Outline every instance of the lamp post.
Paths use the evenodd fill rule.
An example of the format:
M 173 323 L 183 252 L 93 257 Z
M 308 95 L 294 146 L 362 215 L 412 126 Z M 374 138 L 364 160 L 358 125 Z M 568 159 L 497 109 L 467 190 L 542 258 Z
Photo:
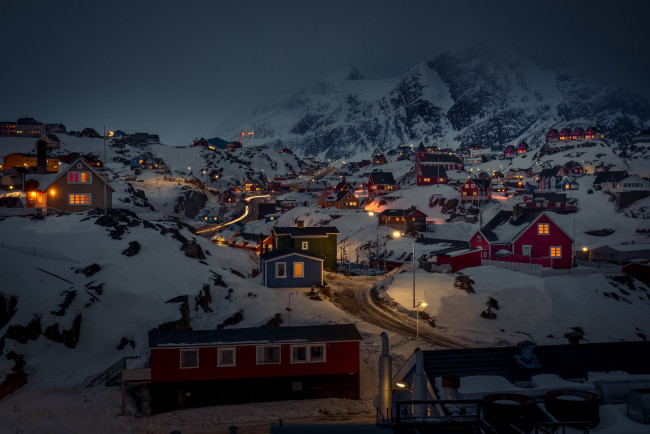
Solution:
M 412 236 L 412 281 L 413 303 L 413 307 L 416 308 L 415 295 L 415 236 Z M 398 232 L 393 232 L 396 237 L 402 236 L 406 236 L 406 232 L 401 234 Z
M 427 302 L 419 301 L 416 307 L 416 348 L 419 348 L 419 309 L 421 305 L 424 308 L 429 304 L 425 303 Z

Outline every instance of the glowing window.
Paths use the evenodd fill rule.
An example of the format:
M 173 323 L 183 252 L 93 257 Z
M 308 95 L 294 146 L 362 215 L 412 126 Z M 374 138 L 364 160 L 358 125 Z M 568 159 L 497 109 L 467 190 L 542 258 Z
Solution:
M 298 262 L 293 264 L 293 273 L 294 277 L 304 277 L 304 263 L 300 262 Z
M 68 183 L 91 183 L 92 181 L 91 173 L 89 172 L 69 172 L 68 175 Z
M 548 223 L 540 223 L 542 224 L 538 224 L 538 234 L 541 235 L 549 235 L 550 233 L 550 228 Z
M 90 193 L 84 193 L 80 194 L 68 194 L 68 204 L 73 205 L 90 205 L 92 202 L 92 198 Z
M 550 247 L 550 256 L 553 258 L 559 258 L 562 256 L 561 253 L 561 247 L 557 246 L 553 247 Z

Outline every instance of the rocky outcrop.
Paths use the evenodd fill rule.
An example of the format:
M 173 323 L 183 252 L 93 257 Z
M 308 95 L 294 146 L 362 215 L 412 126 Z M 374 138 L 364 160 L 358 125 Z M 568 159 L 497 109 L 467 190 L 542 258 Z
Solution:
M 41 320 L 40 316 L 34 316 L 34 317 L 27 326 L 17 325 L 13 325 L 9 326 L 3 338 L 11 339 L 22 344 L 27 343 L 28 340 L 36 340 L 42 333 L 42 329 L 40 321 Z
M 189 218 L 193 218 L 199 214 L 200 210 L 204 208 L 207 201 L 207 196 L 203 192 L 195 190 L 188 190 L 183 193 L 183 195 L 176 198 L 176 204 L 173 211 L 178 214 L 182 210 L 184 211 L 184 215 Z
M 79 340 L 81 320 L 81 314 L 78 314 L 73 320 L 71 328 L 68 330 L 64 330 L 60 331 L 58 323 L 48 326 L 42 334 L 47 338 L 58 343 L 62 343 L 69 348 L 75 348 Z
M 122 252 L 122 254 L 128 257 L 136 255 L 140 251 L 141 247 L 140 243 L 137 241 L 132 241 L 130 242 L 129 243 L 129 247 Z
M 0 294 L 0 329 L 2 329 L 16 313 L 16 307 L 18 302 L 17 297 L 12 295 L 8 295 Z
M 187 257 L 201 259 L 201 260 L 206 258 L 203 250 L 200 245 L 197 244 L 196 241 L 192 241 L 192 242 L 185 244 L 181 247 Z

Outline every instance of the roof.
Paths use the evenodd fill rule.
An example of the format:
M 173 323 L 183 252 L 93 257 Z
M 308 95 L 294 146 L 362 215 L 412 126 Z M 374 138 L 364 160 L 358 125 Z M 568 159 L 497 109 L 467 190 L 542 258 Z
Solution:
M 598 172 L 594 181 L 592 185 L 597 185 L 602 184 L 606 182 L 618 182 L 628 176 L 626 171 L 606 171 L 602 172 Z
M 557 165 L 551 168 L 542 169 L 539 174 L 539 179 L 549 178 L 557 176 L 557 175 L 561 168 L 559 165 Z
M 430 162 L 451 163 L 462 164 L 463 162 L 461 159 L 453 155 L 439 153 L 430 153 L 420 159 L 420 163 L 426 162 Z
M 449 350 L 431 350 L 423 351 L 424 359 L 424 368 L 431 384 L 434 384 L 435 378 L 446 375 L 471 376 L 483 375 L 500 376 L 512 382 L 528 380 L 534 375 L 543 374 L 555 374 L 563 378 L 586 378 L 589 372 L 625 371 L 630 374 L 650 374 L 650 365 L 646 364 L 650 357 L 650 342 L 633 342 L 589 343 L 574 345 L 547 345 L 537 346 L 532 350 L 539 363 L 539 368 L 527 369 L 519 366 L 515 357 L 522 355 L 520 347 L 504 347 Z
M 535 193 L 533 196 L 533 201 L 537 201 L 542 200 L 549 202 L 566 202 L 566 194 L 562 193 Z
M 103 179 L 100 174 L 87 163 L 83 157 L 79 157 L 70 164 L 67 168 L 62 171 L 58 173 L 58 175 L 52 178 L 50 182 L 42 185 L 41 186 L 39 182 L 39 191 L 44 191 L 46 190 L 59 179 L 61 178 L 77 164 L 78 162 L 84 164 L 88 170 L 89 170 L 99 179 L 106 184 L 106 186 L 114 192 L 115 191 L 106 180 Z
M 324 260 L 323 258 L 303 251 L 296 250 L 289 248 L 281 248 L 283 249 L 278 249 L 265 254 L 261 255 L 261 259 L 264 261 L 271 261 L 283 258 L 289 256 L 300 256 L 309 258 L 323 262 Z
M 417 238 L 415 243 L 426 245 L 432 248 L 428 253 L 430 255 L 444 255 L 449 254 L 456 251 L 465 250 L 469 248 L 469 244 L 467 241 L 457 240 L 437 239 L 429 238 Z
M 377 171 L 379 172 L 371 172 L 370 176 L 375 184 L 384 185 L 392 185 L 396 184 L 393 176 L 392 172 L 381 172 Z
M 336 227 L 332 226 L 324 226 L 322 227 L 276 227 L 272 228 L 272 232 L 278 235 L 288 235 L 292 237 L 310 237 L 319 236 L 326 237 L 331 234 L 340 234 L 340 231 Z
M 356 196 L 353 191 L 349 190 L 343 190 L 339 192 L 336 197 L 336 201 L 340 201 L 345 198 L 348 194 L 351 194 L 356 200 Z
M 520 212 L 519 217 L 516 221 L 512 221 L 513 211 L 505 211 L 501 210 L 480 230 L 489 242 L 510 243 L 520 234 L 527 229 L 529 225 L 539 217 L 543 213 L 539 212 Z
M 360 341 L 361 337 L 354 324 L 337 324 L 331 325 L 295 326 L 291 327 L 262 327 L 215 330 L 197 330 L 177 331 L 155 330 L 149 331 L 149 348 L 164 347 L 174 347 L 208 345 L 258 343 L 313 342 Z
M 48 133 L 44 135 L 52 141 L 56 141 L 58 142 L 60 141 L 58 137 L 54 134 Z
M 448 178 L 447 173 L 444 167 L 440 165 L 433 166 L 427 165 L 423 165 L 425 166 L 420 166 L 420 171 L 423 177 L 430 178 Z
M 382 212 L 377 215 L 387 216 L 385 217 L 398 216 L 400 217 L 405 216 L 410 216 L 411 214 L 418 213 L 425 214 L 415 208 L 409 208 L 405 209 L 386 209 Z
M 488 190 L 491 186 L 490 179 L 488 179 L 470 178 L 469 182 L 470 181 L 477 185 L 480 189 L 484 190 Z

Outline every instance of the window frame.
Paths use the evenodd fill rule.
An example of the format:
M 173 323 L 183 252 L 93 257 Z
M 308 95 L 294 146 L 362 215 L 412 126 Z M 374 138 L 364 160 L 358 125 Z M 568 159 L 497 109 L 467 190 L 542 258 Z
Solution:
M 538 223 L 537 228 L 537 234 L 540 235 L 550 235 L 550 224 L 548 223 Z
M 555 259 L 562 258 L 562 246 L 550 246 L 549 249 L 549 254 L 550 258 Z
M 92 184 L 92 172 L 88 171 L 69 171 L 67 175 L 67 183 L 70 184 Z M 75 174 L 79 175 L 78 177 L 79 179 L 88 177 L 89 181 L 71 181 L 71 177 L 73 179 Z
M 236 367 L 236 361 L 237 347 L 225 347 L 221 348 L 222 347 L 218 348 L 217 363 L 217 367 Z M 233 355 L 232 360 L 233 360 L 232 364 L 223 364 L 221 358 L 222 353 L 227 351 L 231 351 Z
M 321 363 L 326 362 L 326 343 L 313 343 L 311 344 L 301 344 L 291 345 L 290 358 L 290 364 L 315 363 Z M 294 349 L 298 349 L 296 348 L 301 348 L 305 349 L 305 360 L 296 360 L 294 357 Z M 322 358 L 316 359 L 312 358 L 312 350 L 315 348 L 322 348 Z
M 296 278 L 304 278 L 305 276 L 305 269 L 304 262 L 294 262 L 293 265 L 293 277 Z M 299 265 L 300 265 L 301 269 L 301 274 L 297 274 L 296 271 L 296 266 Z
M 278 278 L 287 278 L 287 271 L 286 262 L 276 262 L 275 265 L 275 277 Z M 281 265 L 284 266 L 284 271 L 283 275 L 280 275 L 279 272 L 279 268 Z
M 309 242 L 307 241 L 302 241 L 301 244 L 301 250 L 308 250 L 309 248 Z
M 256 346 L 256 365 L 266 365 L 281 364 L 282 360 L 281 353 L 281 345 L 259 345 L 261 346 Z M 260 361 L 260 350 L 266 349 L 267 348 L 277 348 L 278 352 L 278 360 L 276 361 L 271 362 L 265 361 Z
M 68 193 L 68 196 L 67 205 L 78 206 L 85 206 L 92 205 L 92 193 Z M 73 197 L 74 196 L 87 196 L 88 199 L 89 200 L 83 203 L 77 203 L 71 202 L 71 197 Z
M 179 352 L 179 369 L 198 369 L 200 365 L 199 360 L 199 349 L 197 348 L 189 348 L 187 349 L 181 349 Z M 196 366 L 183 366 L 183 353 L 189 353 L 193 351 L 196 355 Z

